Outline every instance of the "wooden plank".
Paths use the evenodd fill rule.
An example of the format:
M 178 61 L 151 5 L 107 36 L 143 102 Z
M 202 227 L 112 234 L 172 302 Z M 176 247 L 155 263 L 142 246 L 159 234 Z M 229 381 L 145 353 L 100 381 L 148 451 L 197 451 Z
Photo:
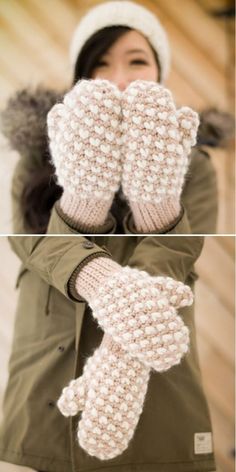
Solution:
M 68 2 L 64 2 L 63 0 L 51 0 L 48 2 L 41 2 L 37 0 L 23 0 L 22 4 L 24 8 L 32 17 L 36 19 L 38 25 L 43 29 L 47 31 L 54 43 L 58 45 L 67 59 L 68 55 L 68 49 L 70 40 L 74 29 L 77 23 L 76 18 Z
M 15 86 L 17 88 L 24 86 L 36 84 L 40 82 L 42 83 L 60 81 L 60 76 L 58 76 L 38 63 L 38 60 L 34 61 L 33 55 L 27 53 L 27 48 L 19 47 L 18 40 L 16 40 L 14 44 L 12 40 L 12 35 L 0 29 L 0 42 L 1 46 L 0 51 L 1 76 L 6 80 L 10 80 Z M 3 53 L 7 49 L 8 54 Z
M 0 22 L 0 28 L 2 32 L 2 40 L 0 50 L 1 72 L 1 76 L 10 81 L 14 84 L 15 88 L 20 84 L 24 83 L 26 77 L 29 71 L 33 70 L 33 75 L 39 79 L 37 80 L 45 81 L 45 77 L 54 81 L 57 79 L 57 75 L 52 70 L 48 69 L 49 63 L 45 63 L 39 52 L 34 46 L 34 42 L 26 41 L 18 35 L 18 34 L 15 30 L 13 25 L 9 26 L 3 22 L 1 17 Z M 23 78 L 21 70 L 23 69 L 22 60 L 25 67 Z M 8 54 L 4 55 L 4 47 L 7 47 Z
M 196 294 L 195 298 L 196 308 L 196 326 L 201 335 L 207 338 L 209 344 L 216 350 L 218 354 L 222 356 L 226 362 L 230 363 L 233 367 L 235 358 L 234 347 L 234 320 L 231 313 L 227 309 L 218 299 L 216 291 L 212 288 L 210 289 L 200 278 L 196 285 Z
M 230 219 L 227 225 L 228 215 L 228 211 L 226 203 L 226 184 L 227 186 L 226 178 L 226 174 L 227 156 L 226 152 L 221 150 L 215 149 L 209 149 L 209 153 L 211 156 L 213 164 L 217 174 L 218 199 L 218 212 L 217 229 L 217 233 L 225 233 L 227 232 L 226 228 L 230 225 L 232 220 Z
M 28 69 L 35 67 L 35 64 L 38 64 L 38 70 L 41 69 L 42 76 L 44 77 L 53 73 L 54 80 L 61 81 L 60 77 L 65 75 L 67 57 L 61 48 L 53 40 L 46 31 L 38 25 L 36 20 L 17 2 L 15 0 L 11 0 L 11 2 L 0 2 L 0 14 L 2 23 L 5 28 L 9 28 L 9 34 L 17 35 L 21 46 L 20 49 L 17 40 L 9 46 L 10 49 L 8 55 L 13 60 L 16 55 L 21 55 L 15 63 L 18 64 L 21 57 L 26 57 L 28 61 Z M 1 56 L 6 49 L 3 48 L 3 44 L 1 42 Z M 7 29 L 4 33 L 4 39 L 7 35 Z M 10 39 L 12 42 L 12 38 L 10 35 Z
M 234 370 L 214 349 L 207 339 L 197 334 L 197 342 L 199 354 L 203 383 L 205 389 L 207 393 L 207 397 L 212 404 L 216 405 L 229 422 L 233 422 L 234 414 Z
M 235 193 L 234 170 L 233 153 L 232 155 L 231 149 L 209 148 L 208 151 L 212 158 L 213 163 L 217 173 L 218 194 L 219 192 L 218 200 L 219 208 L 218 229 L 218 233 L 229 233 L 233 234 L 235 230 L 235 224 L 234 220 L 235 214 Z
M 218 238 L 218 243 L 226 250 L 228 254 L 232 259 L 233 260 L 235 260 L 235 238 L 234 236 L 230 236 L 226 237 L 227 236 L 223 236 Z
M 34 63 L 30 59 L 21 49 L 17 49 L 16 45 L 12 44 L 11 38 L 4 32 L 0 30 L 0 42 L 1 46 L 0 55 L 0 63 L 2 64 L 3 68 L 7 70 L 7 74 L 11 77 L 15 77 L 16 84 L 31 83 L 37 80 L 38 74 L 38 70 Z M 8 51 L 8 53 L 4 55 L 4 51 Z
M 234 311 L 234 302 L 233 298 L 234 290 L 234 262 L 231 258 L 218 242 L 219 235 L 214 237 L 206 237 L 203 250 L 201 256 L 196 264 L 197 271 L 202 280 L 207 286 L 215 291 L 219 300 L 231 314 L 233 317 Z
M 184 105 L 189 106 L 198 111 L 204 109 L 206 105 L 205 101 L 196 91 L 190 82 L 186 81 L 181 74 L 180 74 L 174 69 L 176 68 L 172 68 L 170 76 L 167 80 L 165 86 L 170 89 L 176 102 L 177 108 Z
M 223 10 L 228 10 L 228 8 L 233 6 L 233 0 L 208 0 L 196 0 L 200 5 L 203 11 L 207 14 L 209 18 L 213 18 L 214 20 L 218 25 L 221 30 L 224 31 L 229 29 L 230 23 L 234 25 L 234 17 L 228 17 L 220 16 L 219 13 L 225 11 Z
M 233 401 L 228 409 L 226 405 L 227 414 L 225 411 L 225 405 L 224 394 L 228 388 L 228 379 L 224 377 L 225 371 L 225 364 L 223 367 L 223 372 L 220 364 L 213 374 L 209 372 L 210 368 L 206 369 L 206 366 L 210 366 L 210 360 L 206 352 L 208 352 L 210 348 L 209 344 L 200 336 L 200 340 L 198 340 L 200 355 L 200 362 L 203 379 L 203 383 L 211 415 L 213 428 L 214 446 L 217 463 L 217 471 L 222 469 L 222 472 L 233 472 L 234 461 L 230 453 L 234 444 L 234 403 Z M 215 381 L 219 375 L 222 380 L 221 384 Z M 233 382 L 233 372 L 232 375 L 231 385 Z M 222 398 L 223 400 L 223 408 L 222 405 Z M 211 380 L 210 383 L 209 376 Z
M 94 7 L 99 4 L 104 3 L 103 0 L 86 0 L 86 4 L 83 0 L 74 0 L 74 2 L 77 6 L 79 9 L 79 14 L 82 16 L 89 10 L 93 7 Z
M 224 9 L 230 6 L 230 5 L 233 6 L 233 2 L 230 0 L 197 0 L 201 7 L 208 11 L 212 11 Z
M 227 110 L 229 105 L 226 90 L 226 77 L 219 73 L 210 61 L 209 59 L 205 58 L 201 51 L 188 41 L 182 33 L 175 26 L 166 16 L 163 22 L 167 29 L 171 44 L 171 48 L 173 52 L 172 57 L 173 57 L 172 62 L 179 74 L 183 75 L 186 81 L 189 81 L 201 97 L 205 99 L 206 106 L 217 106 Z
M 158 7 L 170 17 L 179 29 L 183 31 L 184 35 L 199 49 L 203 52 L 207 58 L 211 60 L 211 61 L 224 76 L 225 72 L 225 68 L 228 61 L 228 54 L 227 33 L 221 29 L 213 17 L 209 17 L 202 9 L 200 5 L 194 0 L 174 0 L 170 1 L 162 0 L 158 0 Z M 217 49 L 216 46 L 216 40 L 217 42 Z
M 214 450 L 215 448 L 217 467 L 217 472 L 234 472 L 234 459 L 232 455 L 232 451 L 234 447 L 235 442 L 234 437 L 234 425 L 233 421 L 229 422 L 228 420 L 216 406 L 210 402 L 209 403 L 210 412 L 213 426 Z

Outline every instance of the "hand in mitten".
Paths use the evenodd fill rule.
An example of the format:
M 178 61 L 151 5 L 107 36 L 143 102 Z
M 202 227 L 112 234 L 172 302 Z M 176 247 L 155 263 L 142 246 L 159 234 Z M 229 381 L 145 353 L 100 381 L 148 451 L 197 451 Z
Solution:
M 61 396 L 58 401 L 58 406 L 63 416 L 72 416 L 82 411 L 77 433 L 79 444 L 88 454 L 104 460 L 113 458 L 122 453 L 128 446 L 129 442 L 132 438 L 142 412 L 150 374 L 149 369 L 133 358 L 109 337 L 105 334 L 101 345 L 87 361 L 84 367 L 82 376 L 75 380 L 71 381 L 68 387 L 64 388 Z
M 180 198 L 188 165 L 188 154 L 195 143 L 199 121 L 197 113 L 187 106 L 177 110 L 170 91 L 157 83 L 139 80 L 131 83 L 123 93 L 122 100 L 123 119 L 122 123 L 123 135 L 123 164 L 122 185 L 123 191 L 130 204 L 136 226 L 139 231 L 146 232 L 159 230 L 173 222 L 180 212 Z
M 66 94 L 62 103 L 54 105 L 47 117 L 49 141 L 50 149 L 58 181 L 64 190 L 61 200 L 61 206 L 64 212 L 84 229 L 90 229 L 104 223 L 113 199 L 114 194 L 119 187 L 121 178 L 120 146 L 121 132 L 120 125 L 121 119 L 120 93 L 117 87 L 107 80 L 81 80 Z
M 78 293 L 87 300 L 95 317 L 105 333 L 109 334 L 121 347 L 148 367 L 160 372 L 167 370 L 174 365 L 179 364 L 184 354 L 188 351 L 189 343 L 189 330 L 177 312 L 178 308 L 191 305 L 193 301 L 192 291 L 189 287 L 168 277 L 151 277 L 147 272 L 128 267 L 123 267 L 108 258 L 97 257 L 85 265 L 80 271 L 76 281 L 76 288 Z

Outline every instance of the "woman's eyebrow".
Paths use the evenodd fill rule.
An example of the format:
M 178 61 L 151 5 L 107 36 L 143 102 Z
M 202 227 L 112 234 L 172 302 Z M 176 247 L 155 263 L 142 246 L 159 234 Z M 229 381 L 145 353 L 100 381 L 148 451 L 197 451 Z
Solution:
M 125 52 L 126 55 L 134 53 L 142 53 L 146 55 L 147 55 L 146 51 L 141 49 L 131 49 L 133 50 L 129 50 Z M 108 52 L 104 54 L 104 56 L 108 56 L 112 54 Z
M 126 54 L 137 53 L 144 53 L 146 56 L 146 51 L 145 51 L 141 49 L 131 49 L 133 50 L 126 51 L 125 55 Z

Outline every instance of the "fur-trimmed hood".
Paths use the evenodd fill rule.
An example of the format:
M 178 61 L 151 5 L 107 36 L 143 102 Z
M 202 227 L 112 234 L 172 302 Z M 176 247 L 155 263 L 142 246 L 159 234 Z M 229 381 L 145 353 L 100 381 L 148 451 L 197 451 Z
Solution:
M 54 104 L 61 101 L 66 91 L 60 93 L 46 88 L 39 85 L 36 89 L 23 89 L 16 92 L 8 101 L 5 107 L 1 112 L 1 131 L 7 138 L 11 147 L 26 156 L 35 155 L 44 155 L 48 145 L 46 120 L 48 112 Z M 200 111 L 200 124 L 197 139 L 197 145 L 224 146 L 234 135 L 234 120 L 232 116 L 227 113 L 221 112 L 214 108 Z

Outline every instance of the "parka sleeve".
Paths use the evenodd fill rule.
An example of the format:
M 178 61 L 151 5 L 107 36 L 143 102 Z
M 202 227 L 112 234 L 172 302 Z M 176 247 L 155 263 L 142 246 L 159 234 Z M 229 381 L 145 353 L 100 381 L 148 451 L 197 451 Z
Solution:
M 216 173 L 211 158 L 207 152 L 200 148 L 194 148 L 192 152 L 190 164 L 181 198 L 182 209 L 179 217 L 168 226 L 161 231 L 162 234 L 216 234 L 218 207 L 218 194 Z M 133 218 L 130 212 L 124 220 L 125 234 L 137 234 L 134 223 Z M 159 233 L 151 233 L 154 234 L 161 234 Z
M 210 156 L 207 152 L 200 148 L 196 148 L 193 155 L 188 177 L 183 191 L 182 198 L 184 208 L 193 234 L 215 234 L 217 230 L 218 202 L 218 189 L 216 172 Z
M 70 218 L 63 214 L 57 201 L 52 210 L 49 221 L 47 229 L 47 234 L 84 234 L 83 232 L 79 231 L 77 227 L 74 226 Z M 101 234 L 111 234 L 115 233 L 116 227 L 116 221 L 111 212 L 109 212 L 106 220 L 101 226 L 96 228 L 96 233 Z
M 45 282 L 54 287 L 67 297 L 75 301 L 81 301 L 75 291 L 73 281 L 76 277 L 79 270 L 92 259 L 99 256 L 108 257 L 112 257 L 106 248 L 99 246 L 85 237 L 81 236 L 74 237 L 66 236 L 10 236 L 8 239 L 13 250 L 21 260 L 24 268 L 36 272 Z
M 168 276 L 184 283 L 193 284 L 197 276 L 194 267 L 195 263 L 201 254 L 204 242 L 204 237 L 200 236 L 175 236 L 171 237 L 165 236 L 149 236 L 141 239 L 130 258 L 129 257 L 128 266 L 147 271 L 150 275 L 157 276 Z
M 195 281 L 198 277 L 194 266 L 202 251 L 204 241 L 204 237 L 200 236 L 140 236 L 136 237 L 116 236 L 102 239 L 106 245 L 107 249 L 111 254 L 113 260 L 122 266 L 127 266 L 140 270 L 144 270 L 153 276 L 166 276 L 182 282 L 189 285 L 193 289 Z M 70 280 L 70 288 L 73 292 L 76 299 L 81 298 L 75 290 L 76 278 L 78 277 L 80 268 L 78 269 L 75 277 L 73 273 Z M 99 237 L 95 237 L 96 242 Z

